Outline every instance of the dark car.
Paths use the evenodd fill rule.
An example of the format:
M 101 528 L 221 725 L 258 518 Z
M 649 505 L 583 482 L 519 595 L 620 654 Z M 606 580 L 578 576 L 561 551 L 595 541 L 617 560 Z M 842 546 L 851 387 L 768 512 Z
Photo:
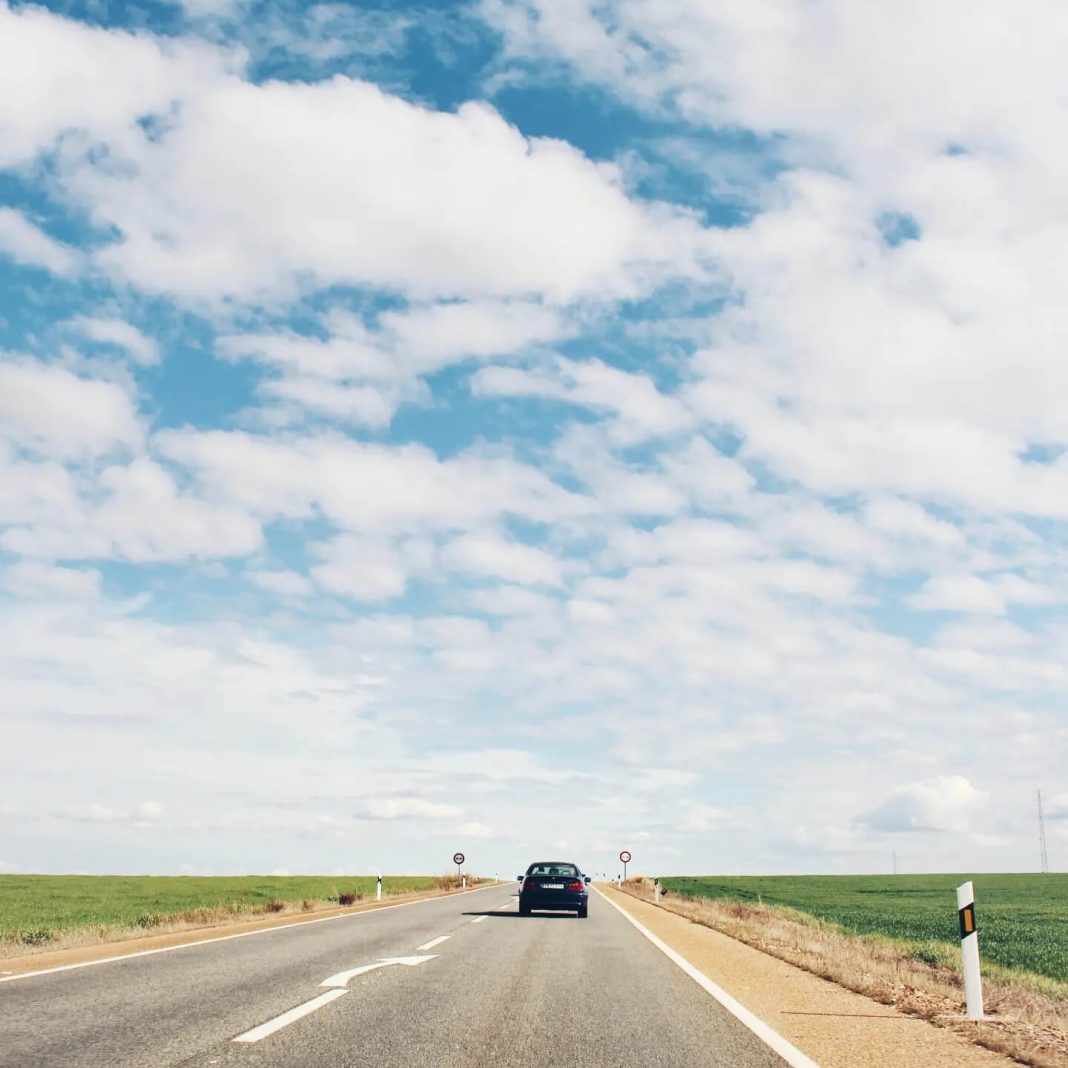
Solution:
M 561 911 L 575 911 L 581 919 L 588 915 L 589 879 L 574 863 L 553 861 L 549 862 L 537 862 L 530 865 L 525 875 L 517 877 L 521 884 L 519 895 L 519 915 L 529 915 L 533 909 Z

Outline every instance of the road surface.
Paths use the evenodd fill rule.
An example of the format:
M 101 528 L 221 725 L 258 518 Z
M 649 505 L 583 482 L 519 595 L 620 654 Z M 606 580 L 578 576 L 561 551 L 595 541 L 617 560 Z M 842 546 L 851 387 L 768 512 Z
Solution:
M 560 913 L 519 917 L 514 885 L 500 884 L 474 892 L 84 967 L 0 982 L 0 1064 L 6 1068 L 158 1068 L 162 1066 L 288 1068 L 394 1068 L 557 1065 L 573 1068 L 706 1068 L 780 1068 L 785 1063 L 640 934 L 608 902 L 593 894 L 587 920 Z

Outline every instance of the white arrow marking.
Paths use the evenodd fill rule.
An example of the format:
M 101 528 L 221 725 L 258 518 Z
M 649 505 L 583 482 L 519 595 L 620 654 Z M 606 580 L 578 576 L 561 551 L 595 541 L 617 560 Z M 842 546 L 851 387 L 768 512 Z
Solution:
M 344 995 L 347 991 L 343 990 L 334 990 L 317 997 L 273 1019 L 234 1038 L 233 1042 L 250 1043 L 255 1043 L 283 1028 L 289 1024 L 308 1015 L 324 1005 Z
M 326 988 L 345 988 L 351 979 L 374 970 L 392 965 L 415 966 L 435 958 L 435 953 L 430 955 L 384 958 L 375 963 L 366 965 L 335 974 L 322 982 L 320 986 Z

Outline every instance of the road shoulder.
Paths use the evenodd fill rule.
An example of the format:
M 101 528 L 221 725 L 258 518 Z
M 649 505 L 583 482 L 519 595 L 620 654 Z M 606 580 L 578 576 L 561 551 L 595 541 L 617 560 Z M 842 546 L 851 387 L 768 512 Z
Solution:
M 869 1068 L 916 1068 L 920 1066 L 953 1064 L 954 1068 L 1007 1068 L 1015 1062 L 998 1054 L 978 1048 L 951 1031 L 941 1029 L 803 971 L 718 932 L 602 884 L 597 889 L 810 1058 L 823 1068 L 853 1068 L 860 1063 Z
M 367 901 L 351 906 L 317 910 L 309 914 L 298 913 L 244 920 L 208 927 L 194 927 L 159 935 L 111 940 L 13 957 L 0 958 L 0 981 L 24 974 L 55 969 L 76 967 L 131 956 L 148 954 L 213 941 L 250 935 L 280 928 L 311 924 L 340 919 L 348 916 L 448 897 L 475 893 L 502 884 L 490 882 L 465 891 L 447 890 L 432 890 L 387 896 L 380 901 Z

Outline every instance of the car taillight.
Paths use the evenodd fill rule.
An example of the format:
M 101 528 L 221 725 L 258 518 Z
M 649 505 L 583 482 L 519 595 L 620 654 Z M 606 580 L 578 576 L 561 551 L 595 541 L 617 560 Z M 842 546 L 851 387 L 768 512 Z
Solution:
M 581 891 L 585 889 L 585 885 L 580 879 L 567 884 L 567 891 Z
M 528 891 L 536 889 L 537 885 L 535 879 L 527 878 L 524 883 L 523 888 L 524 890 Z

